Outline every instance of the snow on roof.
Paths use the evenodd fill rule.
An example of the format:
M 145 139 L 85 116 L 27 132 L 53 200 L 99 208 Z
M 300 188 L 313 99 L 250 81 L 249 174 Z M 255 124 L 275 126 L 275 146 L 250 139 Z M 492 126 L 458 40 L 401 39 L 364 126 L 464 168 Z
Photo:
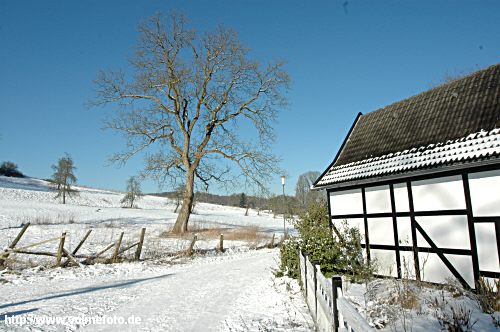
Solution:
M 362 160 L 338 166 L 332 166 L 328 172 L 316 183 L 315 187 L 320 187 L 338 183 L 412 171 L 426 168 L 443 166 L 458 163 L 482 160 L 486 158 L 496 157 L 500 157 L 500 128 L 496 128 L 490 131 L 483 130 L 455 140 L 450 140 L 444 143 L 431 144 L 381 156 Z

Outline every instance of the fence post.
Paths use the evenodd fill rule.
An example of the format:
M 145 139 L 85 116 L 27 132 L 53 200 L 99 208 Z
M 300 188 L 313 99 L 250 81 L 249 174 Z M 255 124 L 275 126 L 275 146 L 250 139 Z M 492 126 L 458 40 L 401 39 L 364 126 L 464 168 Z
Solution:
M 8 248 L 10 249 L 14 249 L 17 244 L 20 240 L 24 234 L 27 228 L 28 228 L 30 224 L 29 222 L 25 224 L 24 224 L 21 230 L 17 236 Z M 2 254 L 0 257 L 0 269 L 4 267 L 5 260 L 8 258 L 9 254 L 10 253 L 5 253 L 7 254 Z
M 82 246 L 89 236 L 92 231 L 92 229 L 88 230 L 84 237 L 81 240 L 76 247 L 72 252 L 72 255 L 75 255 Z
M 341 276 L 333 276 L 332 279 L 332 303 L 333 307 L 334 323 L 334 331 L 337 332 L 339 331 L 339 315 L 337 302 L 338 296 L 338 292 L 337 288 L 341 288 L 342 286 L 342 280 Z
M 313 280 L 314 284 L 314 290 L 315 308 L 315 316 L 317 320 L 318 310 L 317 291 L 317 275 L 318 271 L 317 269 L 317 265 L 319 265 L 319 261 L 315 260 L 316 261 L 311 261 L 312 267 L 313 265 L 314 276 Z
M 191 256 L 193 253 L 193 249 L 195 244 L 197 240 L 197 234 L 195 234 L 191 243 L 188 249 L 187 254 L 189 256 Z
M 304 277 L 305 288 L 305 292 L 306 300 L 307 302 L 307 297 L 308 291 L 307 287 L 308 283 L 307 272 L 307 266 L 306 262 L 307 256 L 302 253 L 299 248 L 299 252 L 302 257 L 303 257 L 304 261 L 304 273 L 305 279 Z
M 58 249 L 56 256 L 56 266 L 60 266 L 63 252 L 66 234 L 64 231 L 61 236 Z
M 141 230 L 140 239 L 138 243 L 138 245 L 135 254 L 135 260 L 140 260 L 141 253 L 144 241 L 145 234 L 146 228 L 142 228 Z
M 112 258 L 112 263 L 115 263 L 117 260 L 119 252 L 119 248 L 120 248 L 124 233 L 125 232 L 121 232 L 121 233 L 117 242 L 115 248 Z
M 274 248 L 275 235 L 273 232 L 273 235 L 271 239 L 271 241 L 269 245 L 269 248 Z
M 220 234 L 219 246 L 219 250 L 221 253 L 224 252 L 224 244 L 223 246 L 224 239 L 224 235 L 222 234 Z

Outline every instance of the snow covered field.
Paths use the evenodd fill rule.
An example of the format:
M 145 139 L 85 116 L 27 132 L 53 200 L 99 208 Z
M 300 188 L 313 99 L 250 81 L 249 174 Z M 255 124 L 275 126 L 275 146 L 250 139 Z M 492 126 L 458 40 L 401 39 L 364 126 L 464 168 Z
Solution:
M 116 240 L 120 233 L 125 231 L 124 240 L 125 244 L 137 241 L 141 227 L 146 227 L 146 238 L 143 258 L 156 258 L 166 252 L 173 254 L 187 248 L 190 242 L 190 238 L 166 238 L 159 235 L 172 227 L 177 215 L 173 213 L 174 205 L 168 199 L 154 196 L 144 196 L 138 203 L 138 209 L 127 209 L 122 207 L 120 203 L 124 193 L 77 187 L 79 195 L 68 199 L 67 205 L 60 204 L 54 192 L 45 181 L 31 178 L 21 179 L 0 177 L 0 247 L 5 247 L 18 235 L 21 224 L 29 222 L 32 224 L 17 247 L 60 236 L 63 231 L 67 233 L 66 248 L 73 249 L 88 230 L 92 228 L 92 234 L 82 248 L 81 253 L 95 252 Z M 229 250 L 243 250 L 264 245 L 275 233 L 277 241 L 282 235 L 282 220 L 265 213 L 258 215 L 256 211 L 250 210 L 247 217 L 244 209 L 203 203 L 197 203 L 189 225 L 195 229 L 220 229 L 220 233 L 228 234 L 235 229 L 247 228 L 259 232 L 261 238 L 254 241 L 225 240 L 224 246 Z M 218 242 L 217 237 L 205 238 L 201 236 L 195 247 L 199 249 L 214 249 Z M 37 248 L 54 252 L 58 243 L 50 243 Z
M 116 264 L 98 264 L 82 267 L 52 268 L 54 257 L 12 255 L 11 267 L 0 273 L 0 331 L 71 331 L 75 330 L 108 331 L 312 331 L 314 326 L 296 281 L 288 278 L 275 278 L 272 271 L 278 267 L 278 249 L 253 250 L 268 243 L 274 233 L 278 241 L 282 234 L 282 219 L 251 210 L 247 217 L 244 209 L 201 203 L 196 205 L 190 224 L 201 236 L 195 247 L 199 252 L 191 258 L 177 255 L 188 247 L 191 238 L 175 238 L 162 235 L 175 222 L 174 205 L 168 199 L 147 195 L 138 202 L 139 209 L 124 209 L 120 203 L 123 193 L 89 188 L 78 188 L 80 195 L 68 199 L 68 204 L 62 205 L 45 181 L 34 179 L 13 179 L 0 176 L 0 248 L 5 248 L 18 234 L 21 224 L 31 222 L 30 227 L 17 247 L 59 236 L 67 231 L 66 248 L 72 250 L 87 231 L 92 228 L 92 234 L 81 249 L 81 253 L 95 253 L 115 241 L 121 232 L 125 232 L 124 245 L 137 241 L 141 227 L 147 228 L 142 261 Z M 444 329 L 437 318 L 453 319 L 452 307 L 456 310 L 464 310 L 471 326 L 471 331 L 497 331 L 492 317 L 500 321 L 498 313 L 492 316 L 482 313 L 477 302 L 457 289 L 435 289 L 413 284 L 409 286 L 414 292 L 405 292 L 400 281 L 383 279 L 378 279 L 366 285 L 345 283 L 345 295 L 371 324 L 384 331 L 438 331 Z M 219 233 L 227 234 L 240 229 L 257 232 L 259 236 L 224 241 L 226 252 L 222 254 L 215 252 Z M 58 324 L 12 325 L 12 316 L 30 319 L 62 319 Z M 413 309 L 401 309 L 401 300 L 394 299 L 398 292 L 406 296 L 418 294 L 418 301 L 410 298 L 402 302 Z M 46 251 L 55 252 L 57 245 L 56 241 L 35 248 Z M 205 229 L 214 229 L 211 237 L 203 235 Z M 119 324 L 121 320 L 129 324 Z
M 35 330 L 54 331 L 82 329 L 86 330 L 165 331 L 245 331 L 249 330 L 306 331 L 313 329 L 312 321 L 301 297 L 296 281 L 285 278 L 275 279 L 272 273 L 278 262 L 278 251 L 270 249 L 252 250 L 269 242 L 272 235 L 282 236 L 282 219 L 250 211 L 250 216 L 244 216 L 244 209 L 198 203 L 190 222 L 197 229 L 215 228 L 222 233 L 228 234 L 237 229 L 257 230 L 260 235 L 254 238 L 225 241 L 226 253 L 218 254 L 214 251 L 218 238 L 201 238 L 195 248 L 205 250 L 205 254 L 190 258 L 175 256 L 178 252 L 186 249 L 191 240 L 161 236 L 175 221 L 174 206 L 165 198 L 146 196 L 138 202 L 139 209 L 123 209 L 120 204 L 123 193 L 79 187 L 79 196 L 69 199 L 66 205 L 61 205 L 46 182 L 38 179 L 16 179 L 0 177 L 0 247 L 4 248 L 14 239 L 23 223 L 30 222 L 30 226 L 17 247 L 59 236 L 67 231 L 66 249 L 72 250 L 88 229 L 92 229 L 92 234 L 82 248 L 81 253 L 96 252 L 115 241 L 121 231 L 125 232 L 124 243 L 136 241 L 142 226 L 147 229 L 142 261 L 64 268 L 49 268 L 55 258 L 37 258 L 40 256 L 12 255 L 14 270 L 10 268 L 0 273 L 0 330 Z M 27 319 L 62 319 L 65 324 L 12 325 L 11 317 L 22 315 Z M 37 247 L 54 253 L 58 241 Z M 106 321 L 115 320 L 110 324 L 100 325 L 99 318 Z M 132 319 L 128 325 L 115 324 L 127 319 Z M 93 325 L 83 319 L 94 319 Z

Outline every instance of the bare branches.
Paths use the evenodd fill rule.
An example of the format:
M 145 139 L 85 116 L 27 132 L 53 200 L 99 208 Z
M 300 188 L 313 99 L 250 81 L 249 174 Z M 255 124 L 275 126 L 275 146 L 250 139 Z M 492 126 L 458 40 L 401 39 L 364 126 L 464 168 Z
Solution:
M 249 58 L 247 49 L 242 46 L 233 30 L 220 27 L 201 36 L 186 27 L 186 18 L 175 14 L 170 15 L 166 21 L 159 13 L 139 26 L 140 37 L 131 63 L 136 71 L 129 79 L 122 71 L 100 72 L 96 80 L 97 98 L 91 104 L 98 106 L 113 104 L 120 106 L 120 112 L 106 123 L 106 127 L 122 133 L 127 141 L 127 150 L 115 156 L 116 161 L 125 161 L 132 156 L 152 147 L 157 147 L 156 152 L 146 157 L 146 172 L 159 180 L 187 175 L 186 179 L 195 178 L 206 187 L 213 182 L 227 181 L 231 173 L 228 163 L 233 163 L 246 179 L 263 186 L 268 175 L 278 170 L 278 159 L 271 154 L 268 147 L 274 138 L 272 125 L 280 108 L 286 105 L 285 93 L 288 87 L 289 78 L 281 62 L 263 67 L 256 61 Z M 239 132 L 239 125 L 248 128 L 254 134 L 244 139 Z

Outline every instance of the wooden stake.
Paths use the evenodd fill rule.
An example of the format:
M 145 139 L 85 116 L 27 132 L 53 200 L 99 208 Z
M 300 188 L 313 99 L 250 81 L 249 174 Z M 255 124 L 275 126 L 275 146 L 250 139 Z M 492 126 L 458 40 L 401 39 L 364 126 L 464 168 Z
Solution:
M 76 248 L 72 251 L 71 256 L 74 256 L 82 246 L 83 244 L 89 236 L 92 231 L 93 230 L 88 230 L 88 231 L 79 243 Z M 68 259 L 62 264 L 62 268 L 63 267 L 67 266 L 70 260 L 71 260 L 68 255 Z M 80 265 L 79 262 L 78 265 Z
M 14 249 L 17 244 L 20 240 L 29 226 L 30 225 L 29 221 L 28 223 L 24 224 L 21 230 L 17 236 L 8 248 L 10 249 Z M 5 261 L 8 257 L 11 254 L 9 253 L 5 253 L 1 256 L 0 257 L 0 267 L 1 269 L 4 265 Z
M 112 257 L 112 263 L 114 263 L 116 262 L 118 257 L 119 251 L 121 244 L 123 238 L 124 232 L 121 232 L 121 233 L 115 247 L 114 253 Z
M 191 243 L 187 252 L 187 255 L 190 256 L 193 254 L 193 249 L 195 244 L 197 240 L 197 234 L 195 234 Z
M 89 236 L 92 231 L 91 228 L 85 235 L 74 250 L 72 251 L 72 255 L 75 255 L 82 246 L 83 244 Z
M 135 260 L 140 260 L 140 258 L 144 241 L 146 228 L 142 228 L 141 231 L 139 242 L 135 253 Z
M 274 248 L 274 245 L 275 235 L 273 232 L 273 235 L 271 239 L 271 241 L 268 247 L 270 248 Z
M 65 231 L 61 236 L 58 249 L 56 259 L 56 266 L 60 266 L 63 253 L 65 240 L 66 235 Z
M 219 250 L 220 252 L 224 252 L 224 247 L 223 243 L 224 239 L 224 235 L 222 234 L 220 234 Z
M 68 261 L 70 260 L 74 262 L 77 266 L 82 267 L 80 263 L 66 250 L 63 247 L 63 253 L 68 257 Z

